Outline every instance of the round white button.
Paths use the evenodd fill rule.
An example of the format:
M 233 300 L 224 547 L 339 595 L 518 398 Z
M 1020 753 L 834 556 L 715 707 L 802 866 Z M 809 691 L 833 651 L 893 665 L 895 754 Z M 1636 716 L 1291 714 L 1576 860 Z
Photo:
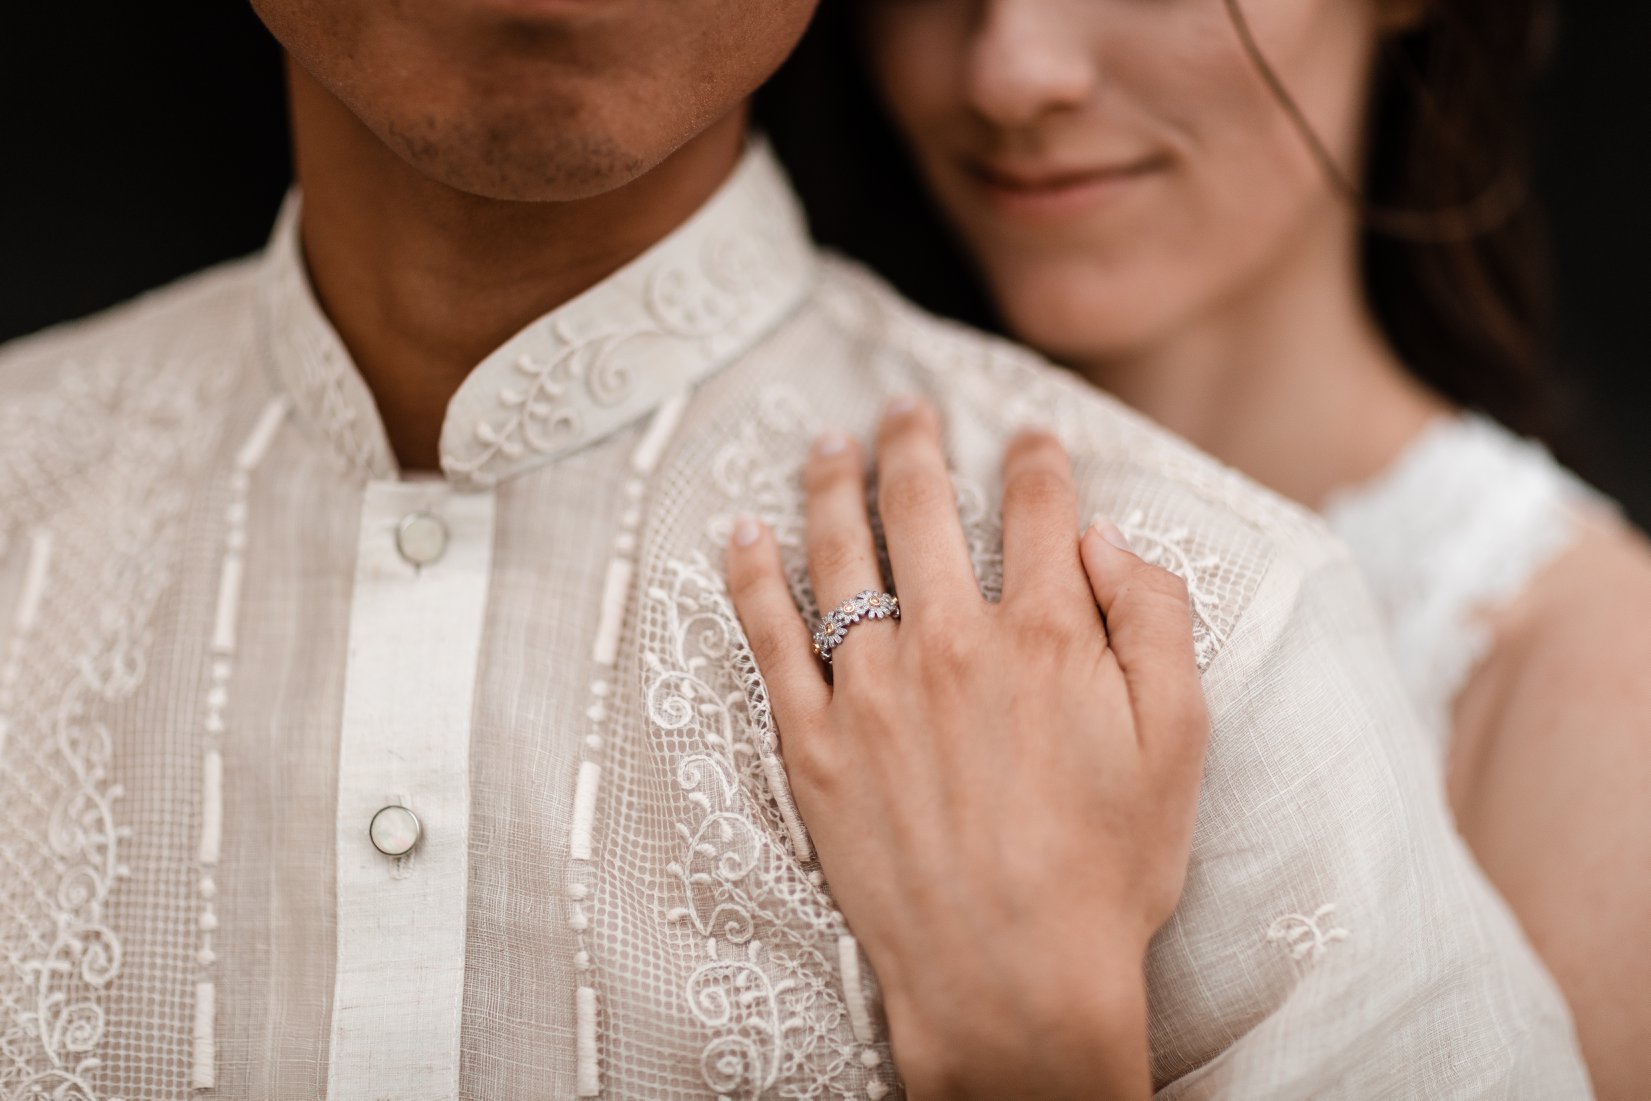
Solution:
M 394 857 L 404 856 L 411 851 L 420 839 L 421 825 L 417 817 L 407 808 L 396 804 L 380 808 L 371 821 L 369 832 L 372 843 L 383 854 Z
M 445 551 L 448 540 L 448 528 L 440 517 L 428 511 L 419 511 L 407 515 L 399 523 L 396 535 L 398 552 L 410 563 L 420 567 L 432 564 L 441 558 Z

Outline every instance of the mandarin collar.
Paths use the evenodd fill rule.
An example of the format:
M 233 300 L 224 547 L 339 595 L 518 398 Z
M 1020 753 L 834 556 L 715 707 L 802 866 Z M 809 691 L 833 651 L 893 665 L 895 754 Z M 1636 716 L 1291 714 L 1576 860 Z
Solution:
M 798 203 L 765 140 L 753 139 L 729 179 L 683 224 L 618 271 L 524 327 L 471 369 L 447 405 L 439 443 L 441 474 L 458 490 L 480 490 L 576 450 L 631 423 L 748 350 L 801 303 L 816 277 L 817 259 Z M 275 384 L 288 395 L 299 423 L 328 447 L 343 468 L 364 478 L 393 479 L 401 475 L 372 394 L 312 291 L 301 253 L 299 230 L 301 196 L 295 186 L 286 196 L 261 265 L 258 309 Z

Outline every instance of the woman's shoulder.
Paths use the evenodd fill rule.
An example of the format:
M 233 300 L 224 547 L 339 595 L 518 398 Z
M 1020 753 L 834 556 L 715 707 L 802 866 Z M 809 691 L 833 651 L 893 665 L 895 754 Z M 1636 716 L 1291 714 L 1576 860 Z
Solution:
M 1590 525 L 1614 526 L 1617 506 L 1562 466 L 1540 442 L 1518 436 L 1480 413 L 1468 412 L 1438 416 L 1383 472 L 1367 482 L 1335 492 L 1321 509 L 1330 526 L 1351 548 L 1386 618 L 1400 670 L 1427 721 L 1442 734 L 1448 729 L 1451 705 L 1498 641 L 1490 616 L 1521 598 L 1548 566 L 1580 540 Z
M 1596 516 L 1581 520 L 1572 540 L 1536 573 L 1516 599 L 1487 617 L 1496 640 L 1482 667 L 1464 691 L 1458 724 L 1468 729 L 1490 724 L 1477 717 L 1499 715 L 1498 726 L 1528 725 L 1538 730 L 1599 733 L 1608 728 L 1642 727 L 1651 707 L 1651 679 L 1644 674 L 1651 661 L 1651 541 L 1627 524 Z M 1645 731 L 1637 729 L 1632 738 L 1643 744 Z

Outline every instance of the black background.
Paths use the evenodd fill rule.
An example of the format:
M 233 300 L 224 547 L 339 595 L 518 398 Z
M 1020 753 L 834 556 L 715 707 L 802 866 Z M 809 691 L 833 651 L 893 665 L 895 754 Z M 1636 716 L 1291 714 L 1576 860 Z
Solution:
M 25 4 L 12 7 L 0 80 L 0 340 L 88 313 L 213 262 L 255 250 L 263 244 L 290 173 L 278 50 L 244 2 L 134 4 Z M 1550 221 L 1561 325 L 1561 352 L 1554 370 L 1583 399 L 1585 473 L 1625 503 L 1642 526 L 1651 525 L 1651 434 L 1642 423 L 1651 407 L 1649 370 L 1651 213 L 1644 179 L 1651 164 L 1651 5 L 1599 0 L 1563 5 L 1555 62 L 1539 97 L 1539 183 Z

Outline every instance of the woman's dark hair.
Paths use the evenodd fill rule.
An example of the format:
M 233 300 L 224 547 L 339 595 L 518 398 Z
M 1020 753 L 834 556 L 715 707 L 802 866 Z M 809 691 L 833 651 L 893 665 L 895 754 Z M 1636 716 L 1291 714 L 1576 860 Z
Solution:
M 1532 84 L 1546 56 L 1552 25 L 1552 0 L 1431 0 L 1411 28 L 1387 36 L 1373 78 L 1364 179 L 1348 180 L 1328 161 L 1324 169 L 1363 213 L 1362 269 L 1368 300 L 1399 356 L 1422 380 L 1456 403 L 1483 410 L 1517 431 L 1544 438 L 1567 458 L 1561 392 L 1546 371 L 1553 343 L 1543 226 L 1530 192 L 1528 107 Z M 870 264 L 917 303 L 984 328 L 1003 330 L 971 262 L 939 219 L 874 93 L 857 42 L 852 0 L 826 0 L 796 54 L 757 97 L 756 117 L 793 177 L 818 240 Z M 1226 6 L 1239 40 L 1316 153 L 1323 153 L 1285 88 L 1255 46 L 1236 0 L 1204 0 Z

